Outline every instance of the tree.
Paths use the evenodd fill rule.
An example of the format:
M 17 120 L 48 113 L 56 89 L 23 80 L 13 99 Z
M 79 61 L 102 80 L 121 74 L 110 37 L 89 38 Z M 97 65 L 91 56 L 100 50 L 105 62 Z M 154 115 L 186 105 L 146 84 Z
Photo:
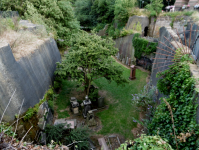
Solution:
M 115 10 L 114 8 L 115 19 L 116 19 L 124 23 L 126 23 L 127 22 L 129 17 L 129 13 L 133 8 L 135 6 L 136 0 L 116 0 L 115 3 Z
M 89 95 L 89 89 L 93 80 L 103 77 L 104 77 L 110 82 L 114 80 L 117 84 L 122 84 L 127 82 L 127 80 L 122 77 L 122 68 L 116 64 L 114 60 L 111 56 L 111 55 L 115 55 L 118 50 L 114 47 L 115 43 L 110 38 L 104 39 L 103 39 L 99 36 L 93 33 L 89 34 L 83 31 L 82 31 L 78 34 L 74 35 L 74 40 L 68 54 L 63 58 L 61 63 L 57 63 L 57 68 L 55 72 L 55 74 L 62 78 L 72 77 L 70 78 L 75 79 L 80 83 L 80 84 L 84 86 L 85 94 Z
M 146 8 L 149 12 L 150 10 L 150 15 L 155 17 L 159 16 L 159 15 L 162 10 L 163 4 L 163 0 L 151 0 L 151 4 L 146 5 L 145 9 Z
M 90 27 L 94 24 L 91 23 L 93 22 L 90 14 L 91 10 L 91 7 L 93 4 L 92 0 L 87 0 L 81 1 L 83 0 L 77 0 L 75 3 L 75 14 L 77 18 L 78 21 L 80 21 L 80 24 L 83 26 L 88 27 Z

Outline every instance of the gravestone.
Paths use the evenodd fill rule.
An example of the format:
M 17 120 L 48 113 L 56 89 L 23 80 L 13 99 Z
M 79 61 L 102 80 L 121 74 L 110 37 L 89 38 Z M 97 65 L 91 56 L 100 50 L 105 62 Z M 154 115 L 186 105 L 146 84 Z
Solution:
M 125 58 L 123 58 L 122 61 L 123 65 L 125 62 Z
M 86 124 L 90 127 L 90 126 L 94 126 L 97 125 L 97 124 L 94 118 L 94 114 L 92 110 L 88 111 L 86 120 Z
M 104 107 L 104 97 L 100 97 L 99 99 L 98 97 L 98 108 Z
M 123 54 L 121 54 L 121 62 L 123 59 Z
M 119 60 L 120 59 L 120 55 L 118 51 L 118 54 L 117 59 Z
M 126 60 L 126 65 L 128 65 L 128 56 Z
M 131 58 L 129 58 L 128 62 L 128 66 L 132 65 L 131 64 Z

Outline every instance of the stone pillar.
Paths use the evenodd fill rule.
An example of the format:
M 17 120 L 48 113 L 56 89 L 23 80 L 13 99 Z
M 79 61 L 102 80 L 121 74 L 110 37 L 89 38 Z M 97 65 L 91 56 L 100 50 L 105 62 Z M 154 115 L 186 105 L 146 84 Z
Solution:
M 136 67 L 137 66 L 133 65 L 131 66 L 131 70 L 129 79 L 132 80 L 136 79 Z

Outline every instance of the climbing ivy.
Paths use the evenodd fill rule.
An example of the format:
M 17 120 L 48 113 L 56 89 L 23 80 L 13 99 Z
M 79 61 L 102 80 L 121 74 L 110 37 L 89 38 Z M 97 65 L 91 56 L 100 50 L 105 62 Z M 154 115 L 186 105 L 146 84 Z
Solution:
M 194 80 L 191 76 L 190 72 L 189 67 L 186 63 L 179 62 L 172 65 L 169 69 L 157 74 L 157 76 L 162 78 L 158 80 L 157 87 L 161 93 L 168 96 L 166 100 L 171 106 L 171 110 L 168 109 L 167 105 L 162 101 L 160 105 L 157 107 L 152 120 L 148 125 L 149 135 L 159 135 L 164 138 L 166 138 L 173 148 L 176 148 L 176 142 L 174 137 L 176 136 L 177 138 L 178 149 L 185 149 L 194 150 L 197 148 L 196 141 L 199 135 L 199 131 L 198 126 L 196 122 L 196 117 L 197 105 L 194 98 L 195 97 L 194 90 Z M 170 112 L 172 110 L 174 121 L 175 135 L 173 132 L 172 121 Z
M 156 49 L 157 43 L 151 42 L 149 45 L 149 42 L 147 40 L 140 37 L 140 34 L 137 33 L 136 35 L 135 33 L 132 41 L 133 46 L 135 50 L 134 56 L 137 58 L 141 58 L 142 54 L 143 53 L 147 55 L 148 55 L 156 51 Z

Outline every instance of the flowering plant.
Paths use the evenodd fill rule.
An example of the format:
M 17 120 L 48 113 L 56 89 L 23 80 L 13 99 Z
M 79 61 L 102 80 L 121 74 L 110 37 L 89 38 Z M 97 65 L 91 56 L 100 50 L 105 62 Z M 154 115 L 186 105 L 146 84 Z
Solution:
M 189 8 L 191 6 L 189 5 L 183 5 L 182 8 L 183 9 Z
M 136 106 L 138 110 L 139 108 L 140 107 L 141 107 L 145 109 L 146 112 L 147 108 L 149 110 L 153 108 L 156 103 L 156 99 L 157 93 L 158 95 L 157 89 L 156 87 L 150 84 L 150 81 L 148 84 L 144 86 L 144 88 L 140 93 L 136 94 L 132 94 L 133 98 L 132 100 L 132 104 Z

